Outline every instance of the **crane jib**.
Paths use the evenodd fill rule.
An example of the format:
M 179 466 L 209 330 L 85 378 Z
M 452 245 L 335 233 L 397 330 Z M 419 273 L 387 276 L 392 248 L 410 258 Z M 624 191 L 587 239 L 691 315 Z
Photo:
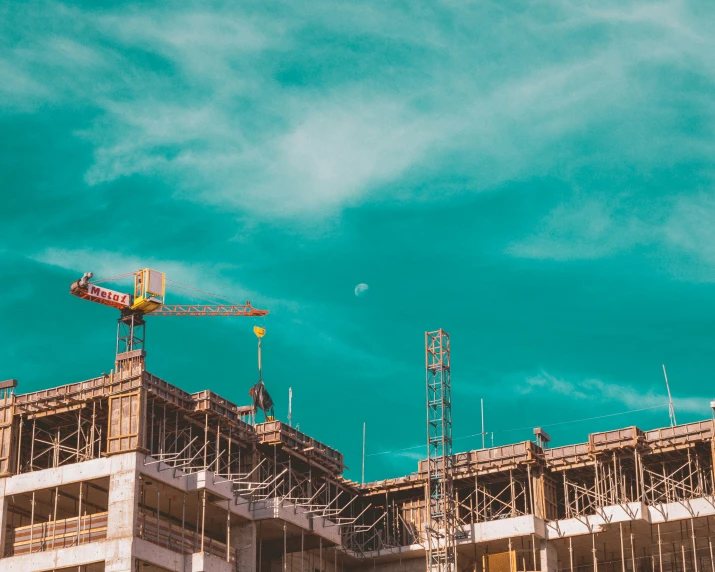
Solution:
M 92 297 L 102 299 L 129 307 L 131 303 L 131 295 L 100 287 L 93 284 L 89 284 L 88 289 L 88 294 Z

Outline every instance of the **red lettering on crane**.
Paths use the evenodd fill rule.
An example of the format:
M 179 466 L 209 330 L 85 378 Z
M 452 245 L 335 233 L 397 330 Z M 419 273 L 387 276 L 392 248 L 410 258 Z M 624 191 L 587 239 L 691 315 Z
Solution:
M 94 285 L 90 285 L 88 291 L 89 295 L 97 298 L 101 298 L 110 301 L 126 306 L 130 304 L 130 299 L 129 295 L 100 287 Z

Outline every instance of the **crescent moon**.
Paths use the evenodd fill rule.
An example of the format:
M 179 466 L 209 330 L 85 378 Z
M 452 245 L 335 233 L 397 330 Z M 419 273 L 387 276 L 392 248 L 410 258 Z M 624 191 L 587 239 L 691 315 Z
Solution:
M 362 283 L 360 283 L 355 287 L 354 292 L 355 296 L 358 297 L 362 297 L 368 292 L 369 288 L 368 284 Z

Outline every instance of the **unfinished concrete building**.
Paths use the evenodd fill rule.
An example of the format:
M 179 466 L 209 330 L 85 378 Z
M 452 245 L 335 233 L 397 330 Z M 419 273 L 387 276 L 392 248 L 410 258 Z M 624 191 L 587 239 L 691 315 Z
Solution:
M 61 570 L 98 571 L 236 571 L 240 572 L 421 571 L 431 567 L 428 552 L 443 533 L 432 528 L 431 473 L 449 468 L 447 486 L 453 509 L 454 550 L 446 569 L 479 572 L 641 572 L 714 572 L 711 528 L 715 528 L 715 494 L 713 464 L 713 420 L 643 432 L 636 427 L 592 434 L 586 443 L 548 449 L 544 432 L 536 440 L 421 460 L 414 475 L 362 485 L 344 479 L 342 454 L 277 420 L 256 424 L 252 407 L 238 406 L 210 391 L 189 394 L 145 371 L 143 351 L 120 353 L 114 374 L 27 394 L 17 394 L 8 383 L 0 400 L 0 524 L 3 550 L 0 571 Z

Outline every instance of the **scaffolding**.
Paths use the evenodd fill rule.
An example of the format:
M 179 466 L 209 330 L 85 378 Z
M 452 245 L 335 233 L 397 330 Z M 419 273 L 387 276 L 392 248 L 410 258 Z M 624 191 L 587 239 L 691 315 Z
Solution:
M 557 554 L 558 570 L 578 572 L 714 572 L 711 528 L 715 528 L 714 421 L 708 420 L 647 431 L 632 427 L 590 434 L 587 442 L 548 449 L 531 440 L 455 454 L 451 447 L 449 335 L 441 330 L 426 334 L 426 370 L 428 454 L 410 475 L 362 485 L 343 479 L 344 459 L 340 452 L 278 420 L 256 424 L 254 407 L 238 405 L 208 390 L 188 393 L 145 370 L 143 349 L 119 354 L 115 373 L 24 395 L 6 391 L 0 396 L 0 465 L 3 476 L 36 472 L 136 451 L 140 478 L 136 537 L 183 554 L 203 552 L 236 564 L 240 556 L 228 532 L 238 519 L 235 511 L 247 510 L 258 523 L 255 542 L 263 559 L 281 558 L 281 565 L 364 564 L 404 554 L 427 561 L 428 570 L 458 570 L 526 572 L 545 571 L 538 552 L 544 549 L 532 532 L 483 541 L 484 533 L 494 521 L 513 519 L 503 529 L 540 519 Z M 8 502 L 7 555 L 14 556 L 95 542 L 107 536 L 107 482 L 87 482 L 54 486 L 16 495 Z M 175 484 L 200 472 L 231 493 L 217 500 L 210 492 L 160 488 L 145 476 L 160 473 Z M 282 512 L 303 520 L 300 526 L 277 517 Z M 317 523 L 331 534 L 316 533 Z
M 286 505 L 309 522 L 320 521 L 323 527 L 336 527 L 343 535 L 358 534 L 367 528 L 356 520 L 365 513 L 357 504 L 358 492 L 353 483 L 343 478 L 344 462 L 342 453 L 281 422 L 255 423 L 255 409 L 251 406 L 240 406 L 208 390 L 190 394 L 146 371 L 143 350 L 137 349 L 117 355 L 117 371 L 88 380 L 22 395 L 6 391 L 0 397 L 0 437 L 2 441 L 0 464 L 4 476 L 40 471 L 129 452 L 139 452 L 143 470 L 167 471 L 175 479 L 184 479 L 195 473 L 208 472 L 215 484 L 230 483 L 235 505 L 247 505 L 250 511 L 268 513 Z M 200 551 L 236 561 L 236 551 L 228 548 L 226 538 L 217 532 L 221 525 L 211 495 L 170 493 L 149 484 L 150 479 L 141 481 L 138 537 L 187 554 Z M 87 492 L 81 501 L 82 515 L 52 511 L 39 513 L 31 508 L 39 501 L 29 496 L 20 518 L 11 528 L 11 554 L 22 554 L 26 544 L 34 552 L 68 546 L 71 538 L 78 543 L 93 542 L 102 537 L 107 514 L 85 515 Z M 38 493 L 39 497 L 67 499 L 71 493 L 61 490 Z M 310 530 L 304 531 L 307 552 L 317 536 Z M 214 519 L 214 525 L 196 526 L 195 520 Z M 259 540 L 268 546 L 272 540 Z
M 454 544 L 455 528 L 455 501 L 452 478 L 452 425 L 451 402 L 450 357 L 450 339 L 448 334 L 441 329 L 436 331 L 425 333 L 426 379 L 427 403 L 427 471 L 426 504 L 429 508 L 429 523 L 426 536 L 427 544 L 426 556 L 428 569 L 434 572 L 449 572 L 453 571 L 455 548 Z

